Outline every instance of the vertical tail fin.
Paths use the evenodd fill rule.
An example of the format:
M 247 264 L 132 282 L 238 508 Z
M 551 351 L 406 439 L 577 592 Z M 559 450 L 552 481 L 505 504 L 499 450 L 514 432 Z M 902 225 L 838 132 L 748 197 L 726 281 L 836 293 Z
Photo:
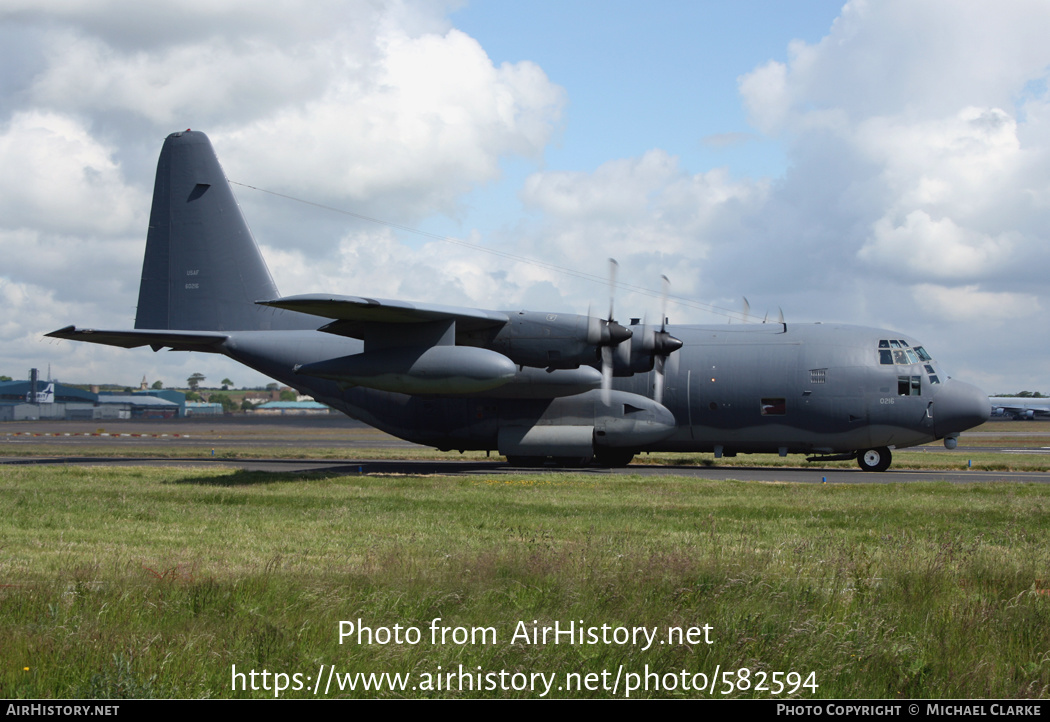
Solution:
M 301 328 L 304 317 L 297 314 L 276 314 L 270 309 L 256 305 L 254 301 L 278 298 L 277 289 L 246 223 L 206 134 L 187 130 L 171 134 L 166 138 L 158 164 L 140 287 L 135 328 L 226 331 Z

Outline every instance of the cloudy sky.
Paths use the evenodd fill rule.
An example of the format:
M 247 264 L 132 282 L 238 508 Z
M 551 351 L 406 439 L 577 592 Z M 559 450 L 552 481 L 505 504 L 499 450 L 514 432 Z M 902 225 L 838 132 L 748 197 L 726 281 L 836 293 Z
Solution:
M 166 134 L 190 127 L 210 135 L 247 217 L 283 295 L 322 291 L 505 309 L 605 311 L 608 289 L 561 268 L 604 277 L 608 256 L 620 260 L 619 318 L 659 314 L 659 276 L 672 281 L 671 322 L 739 323 L 745 295 L 757 320 L 782 308 L 788 322 L 836 321 L 894 329 L 920 339 L 950 374 L 997 392 L 1050 389 L 1050 94 L 1050 5 L 1043 0 L 808 1 L 570 2 L 338 0 L 289 1 L 195 0 L 164 4 L 125 0 L 0 0 L 0 373 L 23 379 L 34 365 L 67 382 L 182 383 L 194 371 L 247 386 L 267 380 L 216 356 L 119 350 L 43 339 L 43 334 L 71 323 L 98 328 L 132 327 L 156 158 Z M 319 208 L 318 204 L 382 220 L 390 226 Z M 245 186 L 267 189 L 318 205 L 283 199 Z

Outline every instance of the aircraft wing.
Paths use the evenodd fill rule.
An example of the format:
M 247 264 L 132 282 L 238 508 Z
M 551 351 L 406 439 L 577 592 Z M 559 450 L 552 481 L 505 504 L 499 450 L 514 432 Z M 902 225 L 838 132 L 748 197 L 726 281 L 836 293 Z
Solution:
M 422 304 L 395 300 L 321 294 L 307 294 L 256 302 L 263 305 L 334 319 L 336 323 L 325 326 L 321 330 L 357 338 L 361 338 L 367 325 L 376 323 L 387 324 L 413 324 L 440 321 L 455 321 L 458 331 L 471 331 L 501 327 L 510 321 L 507 313 L 433 304 Z
M 1013 404 L 1008 404 L 1004 405 L 997 405 L 997 407 L 1012 413 L 1024 413 L 1030 411 L 1041 414 L 1050 413 L 1050 407 L 1045 405 L 1031 404 L 1025 404 L 1021 405 Z
M 217 352 L 220 345 L 228 338 L 228 334 L 219 332 L 163 330 L 111 330 L 79 329 L 71 325 L 47 334 L 47 337 L 88 342 L 125 348 L 134 348 L 148 345 L 155 351 L 168 347 L 174 350 Z
M 1015 416 L 1029 417 L 1050 415 L 1050 400 L 1036 398 L 1016 398 L 990 397 L 992 409 Z

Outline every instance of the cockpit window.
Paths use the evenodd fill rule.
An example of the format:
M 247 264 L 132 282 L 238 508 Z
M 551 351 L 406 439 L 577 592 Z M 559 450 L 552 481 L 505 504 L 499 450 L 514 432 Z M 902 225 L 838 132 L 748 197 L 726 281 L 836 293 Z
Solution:
M 883 365 L 905 365 L 927 363 L 933 360 L 922 346 L 911 347 L 904 339 L 881 339 L 879 343 L 879 363 Z

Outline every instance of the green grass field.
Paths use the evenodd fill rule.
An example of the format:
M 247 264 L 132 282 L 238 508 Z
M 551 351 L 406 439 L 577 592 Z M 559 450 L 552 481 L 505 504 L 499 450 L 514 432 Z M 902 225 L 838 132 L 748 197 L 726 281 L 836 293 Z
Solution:
M 320 676 L 318 697 L 627 697 L 669 697 L 856 698 L 921 697 L 1046 697 L 1050 681 L 1050 487 L 1039 484 L 890 484 L 812 485 L 698 481 L 684 478 L 562 473 L 456 477 L 333 476 L 254 473 L 222 469 L 0 467 L 0 697 L 273 697 L 276 682 L 287 685 L 281 697 L 311 697 Z M 611 636 L 592 643 L 537 644 L 514 633 L 571 622 Z M 418 631 L 420 639 L 358 644 L 355 637 L 339 644 L 340 620 L 364 623 L 375 634 Z M 404 689 L 364 690 L 357 674 L 403 673 Z M 637 628 L 655 634 L 652 644 L 615 636 Z

